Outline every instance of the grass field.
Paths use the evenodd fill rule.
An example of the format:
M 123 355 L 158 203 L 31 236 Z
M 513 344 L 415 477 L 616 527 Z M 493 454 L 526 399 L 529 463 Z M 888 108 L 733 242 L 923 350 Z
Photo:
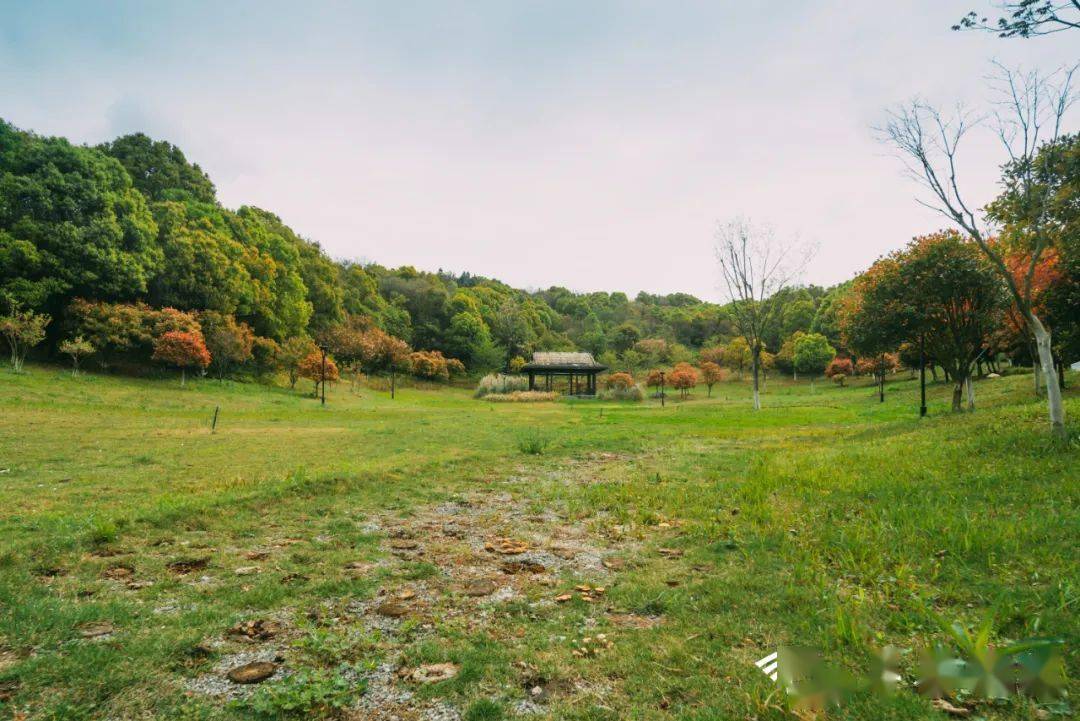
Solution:
M 325 409 L 298 391 L 232 383 L 121 379 L 36 366 L 26 375 L 0 374 L 0 718 L 54 719 L 389 718 L 744 719 L 790 718 L 780 693 L 751 663 L 783 644 L 817 647 L 831 661 L 855 670 L 866 666 L 873 646 L 919 647 L 943 638 L 936 617 L 974 625 L 993 613 L 995 639 L 1064 636 L 1070 677 L 1078 675 L 1080 443 L 1050 441 L 1043 404 L 1032 396 L 1030 375 L 979 381 L 975 414 L 950 415 L 946 385 L 931 386 L 930 418 L 917 418 L 917 384 L 905 376 L 889 382 L 883 404 L 870 388 L 770 381 L 759 413 L 751 412 L 747 385 L 733 381 L 685 402 L 496 404 L 473 400 L 465 390 L 400 390 L 395 400 L 380 392 L 332 388 Z M 829 716 L 855 719 L 918 719 L 944 715 L 907 690 L 891 698 L 857 697 Z M 277 663 L 273 677 L 259 684 L 234 684 L 223 677 L 229 669 L 252 660 Z M 989 718 L 1043 719 L 1047 712 L 1024 700 L 975 709 Z M 1080 395 L 1070 389 L 1066 407 L 1076 429 Z M 903 656 L 905 679 L 911 681 L 916 658 Z M 427 684 L 420 669 L 453 677 Z M 214 407 L 221 407 L 217 432 L 209 432 Z

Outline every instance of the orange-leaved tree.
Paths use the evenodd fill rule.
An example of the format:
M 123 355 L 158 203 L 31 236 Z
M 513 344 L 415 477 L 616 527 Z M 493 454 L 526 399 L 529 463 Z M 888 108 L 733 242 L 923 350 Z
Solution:
M 844 387 L 845 379 L 853 375 L 854 371 L 853 363 L 850 358 L 842 357 L 835 357 L 826 368 L 825 372 L 825 376 L 831 379 L 840 386 Z
M 182 386 L 186 385 L 186 369 L 191 368 L 205 369 L 211 363 L 211 355 L 207 348 L 201 332 L 197 331 L 189 331 L 171 330 L 163 333 L 154 343 L 153 359 L 162 363 L 180 368 L 182 375 Z
M 694 388 L 698 382 L 698 370 L 688 363 L 682 362 L 675 366 L 670 375 L 670 379 L 672 387 L 679 390 L 683 398 L 687 397 L 690 390 Z
M 337 381 L 340 377 L 340 372 L 333 358 L 327 355 L 324 362 L 324 357 L 321 351 L 317 349 L 312 351 L 300 361 L 297 367 L 298 376 L 314 381 L 314 387 L 313 395 L 318 396 L 320 384 L 325 381 Z
M 708 396 L 711 397 L 712 388 L 715 384 L 724 380 L 725 375 L 725 371 L 718 363 L 708 360 L 701 363 L 700 367 L 703 380 L 707 387 Z

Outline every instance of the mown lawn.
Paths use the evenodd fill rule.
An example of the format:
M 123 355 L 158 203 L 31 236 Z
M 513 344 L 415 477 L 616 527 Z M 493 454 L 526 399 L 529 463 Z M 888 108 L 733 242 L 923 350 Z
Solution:
M 1070 677 L 1078 674 L 1080 508 L 1080 396 L 1070 388 L 1071 443 L 1051 443 L 1027 375 L 978 382 L 976 413 L 951 416 L 946 385 L 931 386 L 930 418 L 917 419 L 917 384 L 903 376 L 889 382 L 885 404 L 866 386 L 842 388 L 770 380 L 761 413 L 751 412 L 746 384 L 731 382 L 684 402 L 496 404 L 473 400 L 466 391 L 402 389 L 394 400 L 379 391 L 332 388 L 326 409 L 299 391 L 211 381 L 142 380 L 93 375 L 72 378 L 60 369 L 38 366 L 26 375 L 0 374 L 0 719 L 426 718 L 717 719 L 790 717 L 780 693 L 751 663 L 783 644 L 816 647 L 837 665 L 863 669 L 874 646 L 913 648 L 944 638 L 935 618 L 976 624 L 992 613 L 996 640 L 1063 636 Z M 891 698 L 857 697 L 829 715 L 839 719 L 919 719 L 941 714 L 905 690 Z M 249 660 L 273 660 L 276 675 L 260 684 L 239 686 L 222 679 L 228 667 Z M 1036 719 L 1047 713 L 1027 701 L 976 708 L 988 718 Z M 431 663 L 453 663 L 453 679 L 423 684 L 411 671 Z M 254 640 L 228 629 L 247 620 L 273 621 L 272 631 Z M 522 543 L 526 554 L 500 554 L 501 539 Z M 902 666 L 910 682 L 917 659 L 908 653 Z M 209 431 L 215 406 L 221 408 L 216 434 Z

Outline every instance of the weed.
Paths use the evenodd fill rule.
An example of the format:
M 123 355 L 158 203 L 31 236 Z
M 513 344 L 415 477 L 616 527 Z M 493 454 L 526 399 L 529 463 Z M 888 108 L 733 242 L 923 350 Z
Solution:
M 518 437 L 517 446 L 520 452 L 529 455 L 542 455 L 551 443 L 550 438 L 536 431 L 532 431 L 523 434 Z

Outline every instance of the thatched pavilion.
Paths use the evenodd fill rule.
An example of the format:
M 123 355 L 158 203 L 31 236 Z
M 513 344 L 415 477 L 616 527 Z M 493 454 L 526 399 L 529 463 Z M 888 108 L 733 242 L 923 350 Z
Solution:
M 595 396 L 597 388 L 596 378 L 599 373 L 607 370 L 607 366 L 598 364 L 589 352 L 538 352 L 533 354 L 533 360 L 523 366 L 522 371 L 529 376 L 529 390 L 536 390 L 536 380 L 538 375 L 544 379 L 544 389 L 550 391 L 553 385 L 553 379 L 562 376 L 568 377 L 569 395 L 578 395 Z

